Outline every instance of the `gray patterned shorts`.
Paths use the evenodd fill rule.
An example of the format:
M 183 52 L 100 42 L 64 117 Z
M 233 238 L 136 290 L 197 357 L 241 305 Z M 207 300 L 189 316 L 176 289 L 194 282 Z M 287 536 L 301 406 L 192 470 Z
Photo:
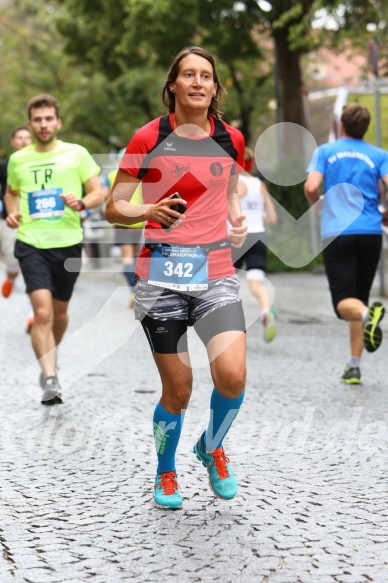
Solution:
M 146 316 L 156 320 L 166 321 L 171 320 L 183 320 L 188 321 L 189 325 L 193 325 L 201 318 L 220 307 L 240 301 L 240 283 L 237 275 L 210 280 L 207 290 L 188 292 L 184 292 L 166 289 L 149 284 L 147 280 L 139 279 L 135 283 L 135 318 L 140 321 Z

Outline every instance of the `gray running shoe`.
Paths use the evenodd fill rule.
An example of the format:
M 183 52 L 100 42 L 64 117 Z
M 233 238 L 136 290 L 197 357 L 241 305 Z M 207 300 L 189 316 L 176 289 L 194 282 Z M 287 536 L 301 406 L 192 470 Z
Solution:
M 347 367 L 344 372 L 340 380 L 344 383 L 353 385 L 358 384 L 358 385 L 362 384 L 360 368 L 358 367 Z
M 63 404 L 63 399 L 61 393 L 61 388 L 59 384 L 58 380 L 56 376 L 49 376 L 45 381 L 41 403 L 44 405 L 49 406 L 57 404 Z

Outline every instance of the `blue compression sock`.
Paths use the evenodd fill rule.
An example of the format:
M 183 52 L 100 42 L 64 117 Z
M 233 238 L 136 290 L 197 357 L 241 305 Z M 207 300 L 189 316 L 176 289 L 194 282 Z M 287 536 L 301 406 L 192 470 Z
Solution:
M 163 407 L 159 402 L 156 406 L 153 418 L 153 423 L 154 437 L 158 460 L 157 476 L 162 473 L 171 471 L 175 471 L 175 455 L 182 429 L 184 418 L 184 413 L 178 415 L 169 413 Z
M 204 448 L 204 451 L 211 451 L 220 447 L 234 420 L 244 399 L 245 392 L 235 399 L 231 399 L 224 397 L 214 388 L 211 396 L 210 407 L 210 418 L 208 427 L 206 431 L 203 435 L 201 446 Z

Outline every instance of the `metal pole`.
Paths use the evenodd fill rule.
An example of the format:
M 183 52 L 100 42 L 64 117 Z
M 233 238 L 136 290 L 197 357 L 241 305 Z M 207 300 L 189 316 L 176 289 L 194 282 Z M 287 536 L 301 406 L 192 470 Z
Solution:
M 378 86 L 376 86 L 375 93 L 375 142 L 377 147 L 381 147 L 382 142 L 381 135 L 381 111 L 380 92 Z M 385 295 L 385 289 L 384 258 L 384 254 L 382 249 L 379 266 L 379 292 L 382 297 Z
M 369 56 L 370 66 L 375 77 L 375 90 L 374 94 L 375 98 L 375 142 L 377 147 L 381 148 L 382 143 L 381 134 L 381 109 L 379 83 L 379 50 L 377 38 L 373 38 L 369 44 Z M 381 296 L 385 296 L 384 275 L 384 248 L 382 250 L 379 267 L 380 291 Z
M 375 122 L 376 146 L 381 147 L 381 117 L 380 113 L 381 111 L 380 98 L 380 92 L 378 87 L 376 87 L 375 92 Z

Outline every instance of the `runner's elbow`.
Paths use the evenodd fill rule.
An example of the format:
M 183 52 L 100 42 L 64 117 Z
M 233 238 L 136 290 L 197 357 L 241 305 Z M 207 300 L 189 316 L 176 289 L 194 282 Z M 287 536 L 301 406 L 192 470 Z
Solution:
M 106 220 L 110 223 L 114 223 L 115 221 L 113 215 L 112 209 L 112 205 L 108 199 L 104 213 L 104 216 Z

